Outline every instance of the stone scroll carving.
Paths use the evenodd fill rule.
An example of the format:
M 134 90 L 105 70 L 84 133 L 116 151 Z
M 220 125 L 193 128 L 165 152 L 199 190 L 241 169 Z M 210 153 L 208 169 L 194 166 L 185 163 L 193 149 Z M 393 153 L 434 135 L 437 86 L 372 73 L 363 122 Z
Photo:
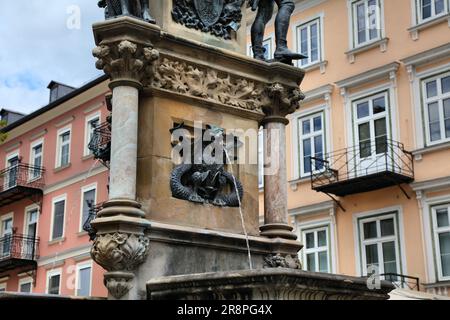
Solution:
M 174 21 L 192 29 L 200 30 L 202 32 L 209 33 L 217 37 L 227 39 L 231 39 L 231 35 L 233 31 L 237 31 L 241 27 L 242 13 L 242 7 L 244 3 L 244 0 L 173 0 L 173 4 L 172 17 Z
M 201 67 L 191 65 L 185 62 L 170 60 L 165 58 L 157 68 L 156 72 L 152 85 L 153 87 L 205 99 L 239 108 L 258 112 L 262 112 L 261 105 L 261 95 L 264 91 L 264 85 L 244 78 L 234 78 L 229 75 L 219 75 L 219 71 L 209 68 L 202 69 Z
M 139 86 L 146 85 L 152 81 L 155 71 L 155 63 L 159 57 L 159 52 L 150 46 L 146 46 L 126 40 L 116 42 L 107 44 L 101 44 L 93 49 L 93 55 L 98 59 L 96 63 L 97 69 L 102 70 L 114 80 L 119 80 L 130 81 L 138 84 Z
M 296 269 L 300 269 L 302 268 L 301 263 L 297 255 L 282 254 L 278 253 L 276 254 L 271 254 L 265 257 L 264 260 L 264 268 L 283 268 Z

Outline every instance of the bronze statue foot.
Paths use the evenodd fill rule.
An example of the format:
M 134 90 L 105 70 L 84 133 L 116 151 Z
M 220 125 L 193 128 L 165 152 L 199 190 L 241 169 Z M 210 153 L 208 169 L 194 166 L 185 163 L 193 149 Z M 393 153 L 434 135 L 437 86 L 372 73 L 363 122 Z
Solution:
M 280 48 L 275 51 L 274 55 L 274 59 L 279 62 L 291 65 L 293 64 L 293 60 L 299 60 L 307 58 L 307 57 L 301 54 L 292 52 L 287 48 Z
M 143 13 L 143 17 L 144 21 L 148 22 L 152 24 L 155 24 L 156 23 L 155 19 L 151 16 L 149 12 L 145 11 Z

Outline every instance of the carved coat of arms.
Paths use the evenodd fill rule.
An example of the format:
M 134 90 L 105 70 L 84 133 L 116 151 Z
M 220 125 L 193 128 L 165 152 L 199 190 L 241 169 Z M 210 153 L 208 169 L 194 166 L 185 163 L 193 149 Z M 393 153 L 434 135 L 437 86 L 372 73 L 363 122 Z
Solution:
M 232 33 L 237 31 L 240 27 L 242 16 L 243 5 L 246 0 L 173 0 L 173 4 L 172 17 L 175 22 L 182 24 L 186 27 L 198 30 L 202 32 L 213 34 L 215 36 L 227 39 L 232 39 Z
M 194 0 L 194 5 L 196 10 L 199 17 L 206 27 L 209 27 L 217 23 L 220 17 L 223 10 L 224 4 L 224 0 Z

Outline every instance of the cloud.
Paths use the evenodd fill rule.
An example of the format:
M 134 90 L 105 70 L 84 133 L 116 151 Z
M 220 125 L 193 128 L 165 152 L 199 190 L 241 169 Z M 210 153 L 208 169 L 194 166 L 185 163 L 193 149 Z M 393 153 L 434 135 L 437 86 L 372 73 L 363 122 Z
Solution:
M 0 107 L 29 113 L 47 104 L 49 92 L 46 86 L 52 80 L 61 82 L 78 87 L 102 74 L 99 70 L 95 69 L 95 60 L 91 53 L 94 43 L 92 28 L 93 23 L 104 19 L 103 10 L 97 7 L 97 0 L 17 0 L 15 1 L 3 1 L 0 16 Z M 73 22 L 78 20 L 72 15 L 78 11 L 73 9 L 79 8 L 80 16 L 79 28 L 73 28 Z

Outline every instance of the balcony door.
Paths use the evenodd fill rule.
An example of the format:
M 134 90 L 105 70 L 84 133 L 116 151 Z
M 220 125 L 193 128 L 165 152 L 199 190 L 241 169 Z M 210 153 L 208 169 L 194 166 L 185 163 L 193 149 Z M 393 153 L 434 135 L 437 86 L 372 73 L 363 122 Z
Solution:
M 13 227 L 13 218 L 11 217 L 12 218 L 7 218 L 1 221 L 1 236 L 0 259 L 10 256 L 12 243 Z
M 354 103 L 354 120 L 355 144 L 353 154 L 355 164 L 355 176 L 363 176 L 378 172 L 383 172 L 392 162 L 388 154 L 388 143 L 390 135 L 390 123 L 387 93 L 384 93 L 360 100 Z
M 16 186 L 17 186 L 18 173 L 19 169 L 19 159 L 18 154 L 7 159 L 7 169 L 8 169 L 6 173 L 4 183 L 5 183 L 4 188 L 6 189 L 10 189 Z

